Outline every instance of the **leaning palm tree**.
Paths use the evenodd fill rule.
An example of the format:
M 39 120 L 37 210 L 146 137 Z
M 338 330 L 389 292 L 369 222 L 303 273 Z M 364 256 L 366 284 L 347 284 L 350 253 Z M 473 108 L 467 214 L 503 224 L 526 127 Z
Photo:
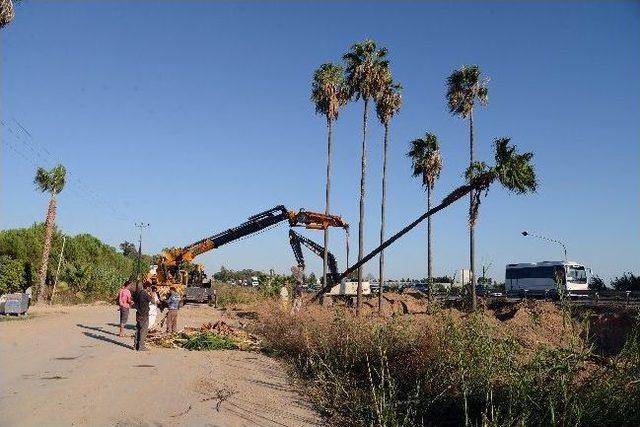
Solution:
M 324 63 L 314 73 L 312 83 L 312 89 L 311 100 L 315 105 L 316 113 L 324 115 L 326 119 L 327 129 L 327 157 L 326 178 L 325 201 L 325 214 L 329 214 L 330 210 L 330 194 L 331 184 L 333 123 L 338 117 L 340 107 L 346 103 L 343 68 L 341 66 L 331 63 Z M 327 284 L 328 254 L 329 232 L 328 227 L 324 232 L 323 276 L 323 284 Z
M 382 184 L 381 213 L 380 238 L 380 243 L 384 242 L 385 234 L 386 189 L 389 126 L 392 118 L 400 109 L 402 102 L 402 97 L 400 91 L 402 89 L 401 85 L 394 83 L 390 80 L 380 95 L 376 100 L 376 111 L 379 119 L 384 128 L 383 155 Z M 383 297 L 384 269 L 384 251 L 380 253 L 379 262 L 379 278 L 378 311 L 382 313 Z
M 442 158 L 437 137 L 434 133 L 427 132 L 424 137 L 415 139 L 410 142 L 410 149 L 407 155 L 412 160 L 412 175 L 415 177 L 422 177 L 422 186 L 426 189 L 427 195 L 427 209 L 431 210 L 431 193 L 434 187 L 436 181 L 439 177 L 443 166 Z M 428 276 L 429 292 L 432 286 L 432 241 L 431 218 L 427 218 L 427 272 Z
M 473 191 L 474 197 L 470 221 L 477 217 L 481 194 L 487 194 L 491 185 L 497 180 L 508 190 L 520 194 L 536 191 L 537 185 L 536 174 L 532 163 L 533 153 L 516 153 L 516 146 L 509 146 L 510 138 L 495 139 L 495 166 L 491 167 L 483 162 L 475 162 L 467 171 L 468 182 L 452 191 L 436 206 L 430 209 L 415 220 L 403 228 L 342 273 L 330 283 L 324 287 L 311 300 L 316 300 L 336 283 L 352 274 L 377 255 L 426 219 L 451 205 Z
M 374 40 L 367 40 L 352 45 L 351 50 L 343 56 L 346 66 L 347 85 L 349 98 L 355 100 L 362 99 L 364 103 L 363 116 L 363 134 L 361 150 L 361 170 L 358 239 L 359 246 L 358 251 L 358 260 L 361 260 L 364 254 L 364 223 L 366 168 L 366 155 L 367 149 L 366 142 L 368 111 L 369 102 L 380 94 L 389 80 L 389 65 L 386 58 L 388 53 L 386 48 L 378 48 Z M 358 278 L 356 315 L 360 314 L 362 298 L 362 281 L 363 271 L 358 269 Z
M 45 222 L 45 231 L 42 258 L 39 274 L 39 288 L 37 298 L 37 302 L 43 302 L 45 297 L 46 277 L 47 273 L 49 256 L 51 247 L 51 238 L 55 223 L 56 211 L 56 196 L 63 190 L 65 183 L 66 171 L 65 167 L 60 164 L 48 171 L 41 167 L 38 168 L 34 181 L 38 189 L 42 192 L 50 192 L 50 197 Z
M 473 172 L 474 157 L 474 138 L 473 115 L 474 107 L 477 100 L 481 105 L 486 105 L 488 101 L 488 96 L 487 81 L 481 77 L 481 71 L 477 65 L 465 66 L 455 71 L 447 78 L 447 92 L 446 96 L 450 113 L 469 120 L 469 132 L 470 140 L 469 147 L 470 159 L 469 163 L 471 172 Z M 475 259 L 475 242 L 474 233 L 475 223 L 469 222 L 470 245 L 471 301 L 473 310 L 475 310 L 477 305 L 476 292 Z M 473 189 L 470 194 L 469 212 L 471 213 L 474 196 Z

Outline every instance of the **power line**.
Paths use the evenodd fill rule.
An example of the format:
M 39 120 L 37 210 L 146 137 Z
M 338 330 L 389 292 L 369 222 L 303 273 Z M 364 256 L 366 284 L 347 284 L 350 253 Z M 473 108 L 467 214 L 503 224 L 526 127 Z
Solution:
M 33 159 L 35 156 L 39 162 L 44 164 L 51 163 L 63 163 L 60 159 L 55 156 L 33 138 L 30 131 L 13 117 L 13 120 L 19 128 L 19 130 L 14 129 L 11 125 L 4 120 L 0 120 L 0 125 L 12 135 L 15 142 L 20 141 L 22 147 L 26 147 L 32 154 L 30 154 L 31 159 L 27 159 L 24 153 L 18 150 L 10 142 L 10 138 L 5 138 L 13 150 L 24 158 L 32 163 L 37 167 L 38 165 Z M 78 189 L 75 193 L 86 199 L 91 199 L 92 203 L 96 203 L 112 213 L 116 219 L 127 221 L 129 216 L 117 208 L 115 204 L 104 199 L 83 182 L 78 176 L 71 171 L 67 171 L 68 181 Z

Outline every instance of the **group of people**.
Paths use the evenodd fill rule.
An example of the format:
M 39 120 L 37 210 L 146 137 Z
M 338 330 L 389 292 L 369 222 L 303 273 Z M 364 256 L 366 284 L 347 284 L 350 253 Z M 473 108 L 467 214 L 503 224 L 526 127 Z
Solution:
M 118 301 L 120 317 L 119 326 L 119 336 L 123 338 L 125 326 L 128 320 L 130 309 L 133 308 L 136 310 L 136 326 L 135 343 L 134 348 L 138 351 L 147 351 L 145 342 L 148 331 L 154 327 L 159 312 L 162 312 L 167 309 L 166 317 L 160 323 L 161 328 L 163 322 L 166 322 L 166 333 L 174 333 L 177 329 L 177 322 L 181 299 L 175 287 L 171 287 L 169 293 L 165 299 L 161 299 L 156 287 L 148 284 L 136 282 L 133 294 L 130 289 L 133 285 L 133 281 L 126 281 L 118 292 Z

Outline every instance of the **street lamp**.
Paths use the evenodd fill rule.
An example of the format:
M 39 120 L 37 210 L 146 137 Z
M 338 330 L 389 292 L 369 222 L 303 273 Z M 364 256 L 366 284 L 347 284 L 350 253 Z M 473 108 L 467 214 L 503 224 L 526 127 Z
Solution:
M 566 247 L 564 243 L 558 240 L 553 239 L 546 237 L 530 233 L 527 231 L 522 231 L 522 235 L 526 237 L 529 236 L 556 243 L 562 246 L 564 253 L 564 259 L 566 262 L 567 258 L 567 251 Z

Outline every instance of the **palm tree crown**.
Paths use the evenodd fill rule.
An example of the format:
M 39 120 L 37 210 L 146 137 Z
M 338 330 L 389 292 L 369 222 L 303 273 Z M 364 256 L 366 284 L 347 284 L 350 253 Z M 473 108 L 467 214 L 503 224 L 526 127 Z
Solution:
M 422 177 L 422 183 L 425 188 L 433 189 L 436 181 L 439 177 L 443 166 L 441 154 L 437 137 L 434 133 L 427 132 L 423 138 L 418 138 L 410 142 L 411 147 L 407 155 L 412 161 L 413 177 Z
M 510 138 L 498 138 L 494 140 L 496 166 L 495 167 L 496 177 L 505 188 L 518 194 L 523 194 L 529 192 L 535 192 L 538 184 L 535 172 L 534 166 L 531 162 L 534 153 L 528 152 L 521 154 L 516 152 L 517 146 L 509 146 Z
M 464 66 L 460 69 L 455 71 L 447 78 L 447 92 L 446 97 L 448 101 L 449 112 L 454 115 L 460 115 L 464 118 L 468 118 L 472 111 L 475 101 L 478 100 L 482 105 L 486 105 L 488 101 L 488 95 L 487 80 L 482 78 L 480 68 L 476 65 Z
M 495 165 L 491 167 L 484 162 L 475 162 L 466 170 L 466 176 L 472 186 L 479 182 L 483 183 L 473 195 L 473 201 L 469 215 L 469 220 L 472 225 L 477 221 L 479 210 L 481 193 L 487 194 L 490 184 L 498 180 L 504 188 L 517 194 L 523 194 L 536 191 L 538 183 L 533 163 L 533 153 L 527 152 L 521 154 L 517 152 L 517 146 L 509 144 L 511 138 L 496 138 L 494 141 L 495 157 Z
M 66 171 L 65 167 L 62 165 L 58 165 L 49 171 L 48 171 L 41 167 L 38 168 L 34 181 L 38 189 L 43 192 L 49 192 L 53 194 L 57 194 L 61 192 L 65 185 Z
M 401 94 L 402 86 L 390 81 L 382 90 L 376 100 L 376 111 L 379 119 L 383 126 L 387 126 L 395 114 L 397 114 L 401 107 L 402 103 L 402 96 Z
M 343 60 L 347 63 L 346 72 L 349 98 L 357 100 L 361 98 L 367 100 L 378 96 L 382 91 L 390 79 L 389 70 L 389 61 L 386 59 L 388 52 L 386 48 L 378 48 L 375 41 L 371 40 L 367 40 L 352 45 L 351 50 L 343 56 Z
M 331 63 L 324 63 L 314 73 L 312 83 L 312 90 L 311 99 L 314 103 L 316 108 L 316 113 L 321 114 L 326 116 L 327 120 L 333 121 L 338 118 L 339 108 L 346 103 L 346 93 L 344 85 L 344 77 L 343 68 L 339 65 Z

